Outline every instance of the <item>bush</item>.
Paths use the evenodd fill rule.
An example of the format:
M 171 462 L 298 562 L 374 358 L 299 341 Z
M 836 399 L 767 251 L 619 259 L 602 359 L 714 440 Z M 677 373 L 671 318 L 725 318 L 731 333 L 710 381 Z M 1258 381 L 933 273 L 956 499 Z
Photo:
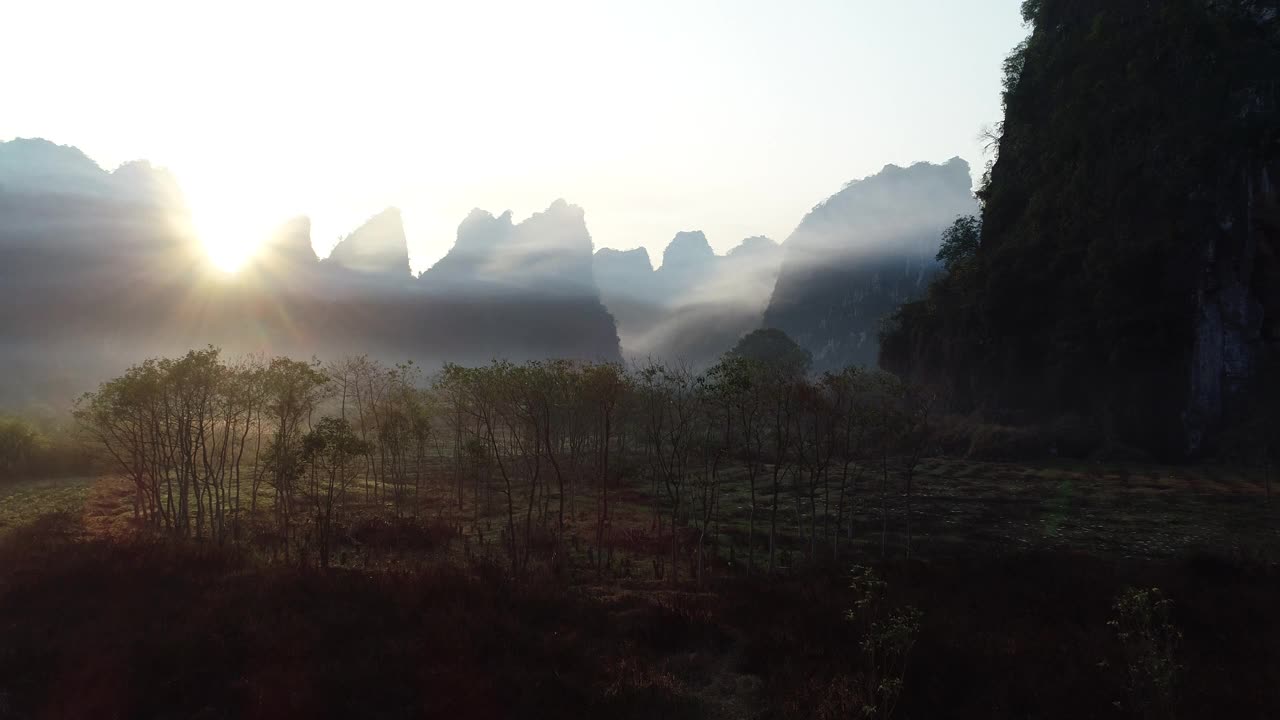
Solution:
M 1045 423 L 1020 425 L 1013 422 L 997 422 L 973 417 L 947 416 L 938 421 L 934 430 L 933 444 L 946 454 L 981 461 L 1023 461 L 1042 460 L 1057 457 L 1084 458 L 1097 455 L 1105 446 L 1100 428 L 1078 415 L 1063 415 Z
M 429 551 L 448 548 L 459 535 L 458 530 L 455 526 L 441 519 L 383 517 L 377 515 L 360 518 L 352 523 L 344 535 L 356 544 L 380 551 Z
M 1172 601 L 1158 588 L 1144 589 L 1126 588 L 1116 600 L 1113 607 L 1116 616 L 1107 624 L 1114 628 L 1123 648 L 1129 711 L 1141 713 L 1145 717 L 1170 718 L 1174 716 L 1179 675 L 1182 669 L 1178 661 L 1178 651 L 1183 637 L 1172 621 Z
M 1034 429 L 999 425 L 983 424 L 975 427 L 966 457 L 976 460 L 1026 460 L 1050 455 L 1050 447 L 1043 436 Z
M 36 446 L 36 433 L 30 426 L 19 420 L 11 418 L 0 418 L 0 477 L 9 477 L 17 474 L 18 470 L 27 463 Z
M 51 423 L 40 425 L 23 419 L 11 417 L 0 417 L 0 482 L 20 478 L 45 477 L 56 477 L 91 474 L 99 470 L 101 466 L 84 445 L 67 430 Z

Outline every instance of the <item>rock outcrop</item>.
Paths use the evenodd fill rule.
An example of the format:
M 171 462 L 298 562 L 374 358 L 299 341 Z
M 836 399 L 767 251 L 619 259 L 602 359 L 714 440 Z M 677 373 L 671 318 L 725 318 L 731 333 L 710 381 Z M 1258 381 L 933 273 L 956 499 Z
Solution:
M 877 174 L 850 184 L 810 211 L 783 245 L 784 261 L 763 321 L 765 326 L 781 329 L 812 354 L 816 370 L 836 369 L 850 365 L 875 366 L 878 354 L 878 335 L 883 321 L 905 302 L 920 297 L 940 267 L 935 259 L 942 231 L 959 215 L 973 214 L 977 210 L 967 163 L 957 157 L 941 165 L 918 163 L 906 168 L 890 165 Z
M 982 412 L 1005 421 L 1045 422 L 1066 415 L 1086 418 L 1111 443 L 1136 446 L 1164 457 L 1182 459 L 1205 453 L 1230 422 L 1275 405 L 1272 386 L 1280 340 L 1280 239 L 1273 219 L 1280 171 L 1280 100 L 1274 80 L 1280 61 L 1280 26 L 1273 3 L 1253 0 L 1168 0 L 1155 12 L 1143 4 L 1090 0 L 1040 0 L 1025 7 L 1034 31 L 1006 62 L 1005 113 L 998 155 L 983 194 L 981 243 L 967 271 L 935 282 L 926 301 L 906 306 L 886 344 L 883 366 L 939 389 L 957 410 Z
M 387 279 L 403 280 L 411 275 L 408 247 L 400 212 L 397 208 L 388 208 L 371 218 L 353 232 L 342 239 L 333 249 L 326 261 L 334 266 L 364 274 L 381 276 Z
M 603 249 L 595 253 L 594 270 L 606 306 L 617 321 L 624 353 L 632 358 L 650 356 L 682 361 L 699 368 L 713 363 L 744 334 L 760 326 L 760 318 L 776 278 L 781 258 L 780 246 L 764 236 L 748 238 L 724 256 L 717 255 L 701 231 L 678 232 L 664 251 L 662 266 L 653 270 L 647 251 L 642 248 L 626 251 Z
M 510 210 L 496 217 L 484 210 L 475 210 L 460 224 L 455 244 L 449 253 L 421 276 L 422 284 L 432 293 L 537 293 L 561 297 L 599 297 L 592 267 L 593 241 L 586 226 L 584 209 L 559 199 L 542 212 L 536 213 L 519 224 L 514 224 Z

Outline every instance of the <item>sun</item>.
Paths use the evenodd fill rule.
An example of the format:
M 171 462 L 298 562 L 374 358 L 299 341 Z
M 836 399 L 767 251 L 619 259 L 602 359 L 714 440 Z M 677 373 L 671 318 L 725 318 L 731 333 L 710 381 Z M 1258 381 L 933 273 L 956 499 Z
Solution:
M 230 274 L 238 272 L 251 260 L 261 244 L 253 222 L 225 211 L 196 210 L 192 216 L 196 235 L 204 245 L 208 258 L 212 265 L 221 271 Z
M 209 259 L 215 267 L 224 272 L 230 274 L 238 272 L 248 261 L 250 253 L 232 243 L 220 242 L 216 240 L 204 239 L 205 244 Z

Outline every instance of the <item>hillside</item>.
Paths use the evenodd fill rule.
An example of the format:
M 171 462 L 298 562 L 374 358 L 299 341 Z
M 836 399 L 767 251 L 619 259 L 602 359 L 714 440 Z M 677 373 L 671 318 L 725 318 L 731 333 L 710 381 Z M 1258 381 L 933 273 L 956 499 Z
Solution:
M 975 210 L 968 164 L 957 157 L 941 165 L 918 163 L 906 168 L 889 165 L 876 175 L 852 182 L 808 213 L 784 244 L 784 262 L 763 320 L 765 326 L 782 329 L 813 354 L 816 370 L 837 369 L 849 365 L 874 366 L 877 355 L 877 340 L 882 321 L 904 302 L 920 297 L 939 267 L 935 259 L 940 231 L 958 216 Z
M 1280 316 L 1276 181 L 1280 176 L 1280 126 L 1275 79 L 1280 63 L 1280 29 L 1275 2 L 1171 0 L 1154 9 L 1143 3 L 1102 0 L 1040 0 L 1023 5 L 1033 33 L 1006 62 L 1005 117 L 998 158 L 982 191 L 982 240 L 971 263 L 932 286 L 928 299 L 905 307 L 884 342 L 883 366 L 943 389 L 957 408 L 1022 420 L 1077 413 L 1097 421 L 1110 438 L 1178 457 L 1202 452 L 1273 362 Z
M 594 253 L 593 268 L 604 302 L 616 320 L 624 354 L 629 357 L 654 356 L 679 360 L 700 368 L 711 364 L 744 334 L 760 326 L 761 315 L 779 271 L 782 249 L 771 239 L 761 236 L 747 238 L 724 255 L 717 255 L 702 231 L 684 231 L 677 233 L 664 250 L 660 267 L 653 269 L 647 251 L 642 248 L 624 251 L 605 248 Z
M 411 275 L 406 238 L 398 209 L 381 211 L 343 239 L 328 258 L 320 260 L 312 249 L 310 221 L 303 216 L 285 223 L 235 275 L 213 270 L 191 224 L 181 192 L 169 174 L 144 162 L 128 163 L 109 173 L 73 147 L 22 139 L 0 144 L 0 284 L 15 295 L 0 311 L 0 355 L 11 380 L 0 398 L 6 405 L 48 401 L 62 406 L 109 372 L 119 371 L 140 352 L 172 352 L 179 348 L 215 344 L 233 353 L 259 352 L 328 358 L 367 352 L 391 362 L 412 358 L 428 366 L 448 361 L 484 362 L 496 357 L 519 359 L 554 357 L 605 360 L 620 358 L 615 324 L 601 303 L 591 275 L 591 241 L 580 210 L 561 201 L 496 239 L 487 265 L 477 273 L 429 272 L 419 279 Z M 470 242 L 463 223 L 458 244 Z

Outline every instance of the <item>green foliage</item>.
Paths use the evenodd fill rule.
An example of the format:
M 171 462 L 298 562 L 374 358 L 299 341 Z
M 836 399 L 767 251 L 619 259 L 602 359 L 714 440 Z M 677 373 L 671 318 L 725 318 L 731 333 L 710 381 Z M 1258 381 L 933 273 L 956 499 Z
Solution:
M 963 216 L 956 219 L 954 223 L 943 232 L 940 248 L 935 258 L 951 273 L 962 272 L 970 267 L 975 261 L 981 241 L 981 221 L 975 216 Z
M 807 373 L 812 363 L 812 356 L 810 352 L 802 348 L 782 331 L 774 328 L 764 328 L 753 331 L 742 338 L 727 355 L 752 361 L 790 376 L 801 376 Z
M 6 479 L 14 476 L 27 462 L 36 449 L 38 440 L 36 431 L 26 423 L 18 419 L 0 417 L 0 479 Z
M 1115 617 L 1108 622 L 1123 648 L 1129 706 L 1129 710 L 1151 718 L 1173 718 L 1177 703 L 1177 692 L 1181 670 L 1178 657 L 1183 637 L 1181 632 L 1172 622 L 1172 601 L 1158 588 L 1127 588 L 1117 598 L 1113 606 Z
M 69 428 L 51 419 L 31 419 L 0 416 L 0 482 L 24 478 L 49 478 L 91 474 L 101 469 L 84 445 Z
M 1042 0 L 1023 0 L 1021 7 L 1021 13 L 1024 23 L 1033 23 L 1038 14 Z
M 864 662 L 859 684 L 861 692 L 861 716 L 869 718 L 891 718 L 904 688 L 908 660 L 919 633 L 922 612 L 910 606 L 891 609 L 887 607 L 888 585 L 870 567 L 854 566 L 851 587 L 855 594 L 854 607 L 847 612 L 846 618 L 859 626 L 862 635 L 861 644 Z
M 1262 184 L 1263 169 L 1280 163 L 1280 101 L 1274 80 L 1280 57 L 1276 22 L 1260 21 L 1256 2 L 1173 0 L 1152 5 L 1101 0 L 1034 0 L 1022 6 L 1033 31 L 1004 64 L 1005 108 L 997 159 L 982 191 L 981 242 L 972 253 L 958 252 L 966 271 L 938 278 L 925 300 L 903 308 L 885 329 L 881 360 L 884 368 L 946 388 L 958 409 L 993 408 L 1039 417 L 1067 412 L 1089 416 L 1122 436 L 1116 439 L 1159 450 L 1182 442 L 1197 303 L 1210 261 L 1229 267 L 1250 263 L 1250 221 L 1242 212 Z M 1260 255 L 1254 274 L 1276 271 Z
M 495 362 L 479 368 L 448 364 L 427 388 L 411 363 L 389 368 L 363 355 L 324 365 L 281 357 L 227 363 L 214 348 L 144 361 L 82 398 L 75 413 L 83 433 L 132 485 L 133 523 L 174 535 L 234 543 L 248 539 L 290 562 L 309 563 L 318 551 L 320 567 L 344 563 L 343 526 L 366 510 L 388 509 L 397 521 L 435 507 L 493 528 L 514 576 L 525 576 L 537 551 L 548 550 L 555 563 L 565 563 L 564 534 L 582 521 L 581 502 L 589 497 L 597 506 L 591 561 L 602 575 L 613 551 L 610 505 L 624 480 L 647 485 L 660 543 L 670 542 L 670 571 L 655 569 L 655 575 L 676 580 L 689 551 L 691 573 L 702 583 L 720 559 L 727 486 L 746 475 L 748 568 L 754 568 L 758 517 L 768 522 L 768 569 L 784 554 L 810 565 L 840 557 L 842 543 L 848 543 L 862 478 L 875 472 L 880 502 L 882 556 L 887 542 L 889 498 L 900 482 L 906 492 L 906 546 L 911 548 L 912 472 L 930 443 L 930 396 L 886 374 L 850 368 L 813 379 L 806 372 L 809 356 L 779 331 L 756 333 L 704 374 L 660 361 L 629 369 L 616 364 L 565 361 Z M 786 524 L 793 519 L 804 542 L 797 548 L 782 547 Z
M 1007 109 L 1010 98 L 1016 90 L 1018 83 L 1022 76 L 1026 61 L 1028 45 L 1027 41 L 1023 41 L 1014 48 L 1002 63 L 1002 100 L 1006 109 Z
M 325 416 L 302 438 L 302 457 L 304 462 L 329 468 L 335 468 L 345 466 L 358 456 L 368 453 L 371 445 L 357 437 L 346 419 Z

